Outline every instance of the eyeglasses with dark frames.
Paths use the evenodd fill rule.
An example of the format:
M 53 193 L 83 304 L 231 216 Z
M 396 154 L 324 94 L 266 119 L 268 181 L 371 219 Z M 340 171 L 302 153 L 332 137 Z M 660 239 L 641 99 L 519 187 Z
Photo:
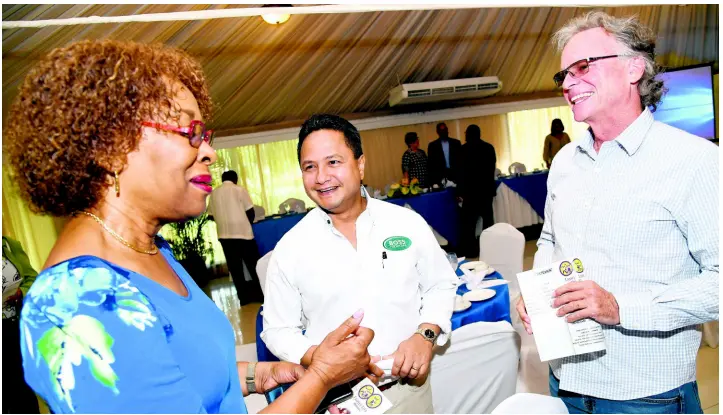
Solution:
M 554 82 L 558 88 L 562 86 L 567 75 L 569 74 L 576 78 L 583 76 L 589 72 L 589 64 L 596 61 L 610 58 L 631 56 L 630 55 L 620 54 L 610 55 L 596 57 L 592 57 L 581 59 L 573 63 L 566 68 L 556 73 L 553 77 Z

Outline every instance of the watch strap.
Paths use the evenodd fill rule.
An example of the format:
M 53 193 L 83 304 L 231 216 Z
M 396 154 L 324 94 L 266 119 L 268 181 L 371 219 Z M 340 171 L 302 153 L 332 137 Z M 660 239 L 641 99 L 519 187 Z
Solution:
M 432 331 L 433 334 L 434 332 L 434 331 L 430 329 L 423 328 L 419 328 L 415 333 L 420 335 L 426 340 L 433 344 L 434 344 L 438 336 L 435 333 L 432 338 L 430 338 L 425 335 L 425 331 L 428 330 Z
M 257 362 L 249 362 L 247 366 L 246 372 L 246 376 L 245 381 L 246 381 L 247 389 L 249 393 L 257 393 L 255 381 L 255 371 Z

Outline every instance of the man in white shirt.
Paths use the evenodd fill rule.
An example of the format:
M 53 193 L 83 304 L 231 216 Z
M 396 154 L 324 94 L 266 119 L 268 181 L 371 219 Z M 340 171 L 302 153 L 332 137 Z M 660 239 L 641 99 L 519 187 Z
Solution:
M 600 12 L 593 12 L 571 21 L 554 35 L 562 54 L 561 71 L 554 76 L 574 114 L 575 120 L 590 125 L 588 134 L 562 149 L 553 160 L 548 181 L 545 221 L 535 257 L 535 268 L 566 258 L 577 257 L 583 260 L 588 281 L 568 283 L 555 291 L 553 305 L 569 323 L 590 317 L 602 325 L 608 350 L 551 361 L 550 393 L 563 399 L 570 413 L 702 413 L 695 377 L 697 352 L 702 338 L 697 325 L 719 318 L 719 164 L 717 147 L 710 142 L 654 120 L 649 106 L 654 110 L 663 93 L 663 83 L 655 78 L 658 68 L 654 60 L 654 34 L 633 18 L 615 18 Z M 529 334 L 532 330 L 522 299 L 517 307 Z
M 207 211 L 208 216 L 216 223 L 219 242 L 221 243 L 231 276 L 237 291 L 237 295 L 242 306 L 254 302 L 264 303 L 264 299 L 256 269 L 256 265 L 259 258 L 258 247 L 255 241 L 251 224 L 253 223 L 254 215 L 253 203 L 247 190 L 237 184 L 239 175 L 234 171 L 230 170 L 222 173 L 222 185 L 212 191 Z M 247 282 L 244 277 L 243 262 L 245 263 L 252 280 Z
M 271 258 L 267 274 L 263 340 L 272 352 L 281 359 L 308 365 L 318 343 L 351 312 L 360 308 L 365 310 L 364 325 L 374 330 L 376 336 L 368 348 L 371 356 L 394 360 L 392 374 L 401 378 L 398 382 L 382 384 L 381 388 L 394 405 L 391 413 L 433 413 L 430 383 L 427 379 L 434 345 L 444 344 L 451 330 L 451 322 L 457 278 L 426 222 L 413 211 L 371 198 L 361 186 L 365 163 L 359 132 L 350 122 L 338 116 L 322 114 L 313 116 L 303 124 L 299 137 L 298 153 L 304 186 L 309 197 L 318 205 L 279 241 Z

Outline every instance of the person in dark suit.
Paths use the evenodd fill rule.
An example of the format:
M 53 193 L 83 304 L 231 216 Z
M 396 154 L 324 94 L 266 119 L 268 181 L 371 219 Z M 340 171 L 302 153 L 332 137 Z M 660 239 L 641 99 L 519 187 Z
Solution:
M 442 183 L 443 179 L 450 180 L 457 184 L 460 176 L 460 162 L 462 146 L 460 141 L 449 137 L 448 129 L 445 123 L 439 123 L 436 128 L 437 132 L 439 138 L 431 142 L 428 147 L 428 181 L 429 185 Z
M 458 188 L 458 194 L 463 200 L 460 232 L 461 246 L 464 255 L 468 257 L 479 257 L 479 245 L 475 233 L 478 217 L 482 217 L 484 230 L 494 224 L 493 211 L 493 199 L 496 193 L 496 184 L 494 176 L 496 165 L 496 153 L 494 147 L 489 143 L 482 140 L 480 127 L 472 124 L 465 130 L 466 142 L 462 147 L 461 169 L 462 173 Z

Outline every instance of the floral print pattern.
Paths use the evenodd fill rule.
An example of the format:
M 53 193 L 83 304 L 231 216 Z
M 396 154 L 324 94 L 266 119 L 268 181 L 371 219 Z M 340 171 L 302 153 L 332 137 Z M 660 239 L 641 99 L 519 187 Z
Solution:
M 75 368 L 85 362 L 95 380 L 116 394 L 120 393 L 116 386 L 118 377 L 113 368 L 115 357 L 113 352 L 114 338 L 107 331 L 106 327 L 88 311 L 101 307 L 103 311 L 110 311 L 126 325 L 142 331 L 153 326 L 158 321 L 150 301 L 122 274 L 109 268 L 98 267 L 97 260 L 92 266 L 84 266 L 83 256 L 59 264 L 41 273 L 28 293 L 21 314 L 21 326 L 24 354 L 34 360 L 36 368 L 44 361 L 48 368 L 53 391 L 73 412 L 71 392 L 76 385 Z

